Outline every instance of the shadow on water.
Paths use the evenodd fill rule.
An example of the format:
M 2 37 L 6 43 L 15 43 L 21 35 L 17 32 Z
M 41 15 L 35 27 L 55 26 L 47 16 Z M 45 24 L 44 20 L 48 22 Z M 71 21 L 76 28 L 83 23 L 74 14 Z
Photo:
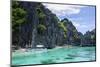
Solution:
M 63 59 L 75 59 L 72 57 L 66 57 Z
M 73 54 L 69 54 L 66 56 L 72 57 L 70 58 L 79 57 L 79 55 Z
M 48 59 L 46 60 L 42 60 L 41 63 L 44 64 L 57 63 L 52 59 Z

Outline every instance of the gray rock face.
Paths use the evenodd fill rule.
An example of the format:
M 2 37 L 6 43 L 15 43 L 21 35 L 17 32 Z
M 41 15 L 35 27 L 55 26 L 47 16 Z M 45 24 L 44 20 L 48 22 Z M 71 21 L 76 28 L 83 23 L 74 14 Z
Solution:
M 35 45 L 43 45 L 48 48 L 56 47 L 54 46 L 57 44 L 56 39 L 57 35 L 57 31 L 55 30 L 57 30 L 58 20 L 56 19 L 58 19 L 55 14 L 54 14 L 50 11 L 44 7 L 44 6 L 39 3 L 25 2 L 20 2 L 20 4 L 27 12 L 27 16 L 28 22 L 27 20 L 28 24 L 27 22 L 26 27 L 25 25 L 21 26 L 21 34 L 20 32 L 21 38 L 26 39 L 26 42 L 28 42 L 28 45 L 30 40 L 30 44 L 34 47 L 33 48 L 37 46 Z M 46 27 L 46 29 L 43 33 L 42 35 L 38 33 L 38 29 L 37 29 L 39 24 L 41 24 L 41 20 L 40 22 L 38 14 L 37 11 L 37 10 L 38 6 L 40 10 L 41 9 L 45 15 L 44 20 L 43 18 L 43 23 Z M 26 44 L 25 42 L 24 46 Z M 40 4 L 40 8 L 39 6 Z M 24 44 L 24 41 L 23 42 Z
M 92 31 L 87 31 L 84 35 L 82 42 L 82 46 L 95 46 L 96 44 L 96 34 L 95 36 L 96 32 L 95 31 L 97 30 L 93 29 Z

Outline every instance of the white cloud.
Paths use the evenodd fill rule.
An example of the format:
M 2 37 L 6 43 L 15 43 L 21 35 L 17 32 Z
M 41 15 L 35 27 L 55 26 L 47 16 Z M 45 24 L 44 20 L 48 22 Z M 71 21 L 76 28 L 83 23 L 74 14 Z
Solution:
M 73 22 L 73 25 L 75 25 L 75 27 L 79 27 L 81 25 L 79 23 Z
M 88 31 L 88 27 L 91 27 L 85 24 L 83 24 L 79 22 L 73 22 L 73 24 L 79 32 L 82 32 L 83 34 L 87 32 L 85 31 Z
M 81 16 L 79 17 L 70 17 L 68 18 L 72 21 L 79 21 L 77 22 L 82 21 L 85 19 Z
M 83 8 L 83 6 L 71 5 L 65 5 L 53 4 L 47 4 L 43 3 L 43 5 L 54 13 L 58 16 L 64 16 L 73 14 L 77 14 L 80 13 L 81 8 Z
M 73 26 L 74 24 L 76 28 L 87 28 L 88 26 L 84 24 L 82 24 L 78 22 L 73 22 Z

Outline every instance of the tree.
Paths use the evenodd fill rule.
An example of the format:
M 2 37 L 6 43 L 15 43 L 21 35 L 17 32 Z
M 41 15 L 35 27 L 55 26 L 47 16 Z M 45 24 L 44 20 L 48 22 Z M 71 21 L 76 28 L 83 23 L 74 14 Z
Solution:
M 26 13 L 25 9 L 22 8 L 19 4 L 19 2 L 13 1 L 12 6 L 12 27 L 13 31 L 17 31 L 18 30 L 18 26 L 26 22 L 26 18 L 24 17 L 26 17 Z
M 64 22 L 59 22 L 58 27 L 62 29 L 63 29 L 64 33 L 63 36 L 64 34 L 64 38 L 66 38 L 67 37 L 66 32 L 67 34 L 67 29 L 64 24 Z
M 42 33 L 46 30 L 46 26 L 42 24 L 39 24 L 37 28 L 39 34 L 44 34 Z

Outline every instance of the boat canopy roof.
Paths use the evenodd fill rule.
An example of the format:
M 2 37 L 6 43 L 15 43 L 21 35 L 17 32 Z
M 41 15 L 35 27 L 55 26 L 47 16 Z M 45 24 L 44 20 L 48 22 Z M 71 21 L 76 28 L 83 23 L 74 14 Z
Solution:
M 38 45 L 35 47 L 44 47 L 44 45 Z

